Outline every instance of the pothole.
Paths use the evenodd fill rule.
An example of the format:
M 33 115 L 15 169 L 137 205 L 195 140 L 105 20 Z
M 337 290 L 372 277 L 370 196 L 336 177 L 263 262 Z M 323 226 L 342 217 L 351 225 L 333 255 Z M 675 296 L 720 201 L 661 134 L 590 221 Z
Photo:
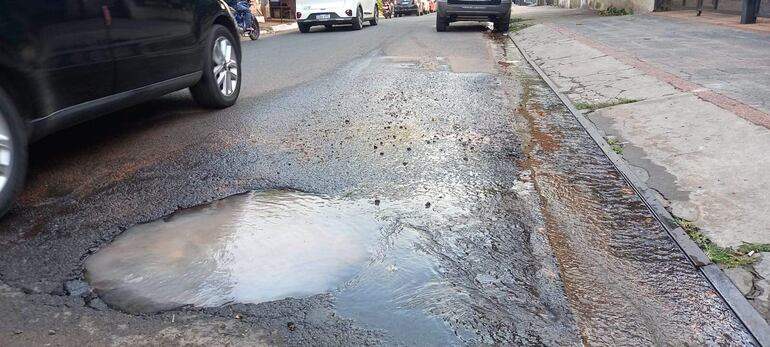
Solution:
M 132 227 L 113 242 L 86 260 L 86 278 L 106 304 L 128 312 L 147 313 L 171 309 L 185 305 L 204 307 L 219 306 L 230 302 L 257 303 L 291 297 L 304 297 L 332 290 L 354 277 L 369 261 L 382 228 L 374 216 L 374 205 L 366 201 L 342 200 L 288 190 L 255 192 L 234 196 L 206 205 L 179 211 L 163 219 Z

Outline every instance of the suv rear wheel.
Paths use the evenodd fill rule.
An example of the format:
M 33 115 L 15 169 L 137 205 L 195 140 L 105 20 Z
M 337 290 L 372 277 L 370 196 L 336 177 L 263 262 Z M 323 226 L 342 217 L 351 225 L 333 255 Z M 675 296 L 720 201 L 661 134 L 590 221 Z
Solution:
M 370 26 L 376 26 L 378 23 L 379 11 L 376 5 L 375 6 L 374 8 L 373 19 L 369 21 Z
M 215 23 L 210 32 L 202 76 L 199 82 L 190 88 L 191 93 L 196 102 L 205 107 L 218 108 L 229 107 L 235 103 L 239 95 L 241 82 L 240 65 L 241 56 L 240 47 L 236 42 L 229 30 L 222 26 Z
M 356 16 L 353 22 L 352 26 L 354 30 L 361 30 L 363 26 L 363 10 L 362 12 L 359 6 L 356 11 Z
M 507 32 L 509 31 L 510 23 L 509 21 L 504 21 L 506 22 L 495 22 L 494 25 L 494 31 L 499 32 Z
M 448 22 L 447 18 L 437 15 L 436 16 L 436 31 L 439 32 L 445 32 L 448 26 Z
M 26 168 L 27 154 L 27 148 L 26 137 L 22 121 L 15 107 L 8 96 L 0 88 L 0 218 L 10 209 L 23 186 Z

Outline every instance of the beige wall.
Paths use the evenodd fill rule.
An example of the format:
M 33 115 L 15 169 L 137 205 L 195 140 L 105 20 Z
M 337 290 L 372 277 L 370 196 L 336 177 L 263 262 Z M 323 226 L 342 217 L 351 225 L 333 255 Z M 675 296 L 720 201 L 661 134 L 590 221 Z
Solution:
M 618 8 L 624 8 L 628 10 L 633 10 L 634 13 L 645 13 L 653 11 L 654 7 L 654 0 L 558 0 L 558 4 L 560 7 L 571 8 L 587 8 L 599 10 L 603 10 L 611 6 Z

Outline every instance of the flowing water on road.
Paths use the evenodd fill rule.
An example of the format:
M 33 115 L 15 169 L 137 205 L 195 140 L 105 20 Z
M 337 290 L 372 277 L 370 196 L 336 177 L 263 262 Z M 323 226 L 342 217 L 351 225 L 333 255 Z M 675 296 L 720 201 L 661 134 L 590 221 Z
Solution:
M 519 130 L 525 156 L 519 163 L 524 169 L 531 170 L 548 238 L 560 266 L 562 280 L 584 344 L 598 345 L 752 345 L 754 341 L 707 280 L 689 261 L 625 180 L 565 106 L 525 62 L 502 67 L 503 73 L 513 76 L 521 90 L 522 100 L 517 109 Z M 503 55 L 521 61 L 521 55 L 507 38 L 498 37 Z
M 500 61 L 499 74 L 489 73 L 489 66 L 462 65 L 463 73 L 454 71 L 458 63 L 441 57 L 371 56 L 356 60 L 330 77 L 253 104 L 253 115 L 268 115 L 273 122 L 254 116 L 234 119 L 203 164 L 226 168 L 227 182 L 247 182 L 254 177 L 268 177 L 263 189 L 176 212 L 164 218 L 134 226 L 86 260 L 86 277 L 102 299 L 112 307 L 131 312 L 153 312 L 191 305 L 201 312 L 231 317 L 230 307 L 247 308 L 254 325 L 275 330 L 276 322 L 292 313 L 296 330 L 282 331 L 289 344 L 354 344 L 358 336 L 336 319 L 348 320 L 362 329 L 384 333 L 383 344 L 428 345 L 746 345 L 753 341 L 702 275 L 691 265 L 581 126 L 501 37 L 492 36 L 490 51 Z M 361 93 L 349 93 L 374 69 L 382 74 Z M 325 312 L 327 299 L 335 318 L 310 312 Z M 271 190 L 277 187 L 291 187 L 298 190 Z
M 397 57 L 367 58 L 350 67 L 343 80 L 354 81 L 372 65 L 392 69 L 364 94 L 348 95 L 347 104 L 372 105 L 366 120 L 328 119 L 332 114 L 346 114 L 342 102 L 295 116 L 294 110 L 277 107 L 268 111 L 278 119 L 298 120 L 286 133 L 257 139 L 278 149 L 276 157 L 316 165 L 311 172 L 332 181 L 352 178 L 343 172 L 354 172 L 365 178 L 344 194 L 325 196 L 286 190 L 270 190 L 233 196 L 210 204 L 179 211 L 163 219 L 133 227 L 86 261 L 87 279 L 109 305 L 131 312 L 152 312 L 187 305 L 213 307 L 233 302 L 259 305 L 290 297 L 300 299 L 331 292 L 337 314 L 363 327 L 386 332 L 392 342 L 415 345 L 515 344 L 578 345 L 751 344 L 751 339 L 705 279 L 696 271 L 591 139 L 561 103 L 504 42 L 491 41 L 502 57 L 499 76 L 482 73 L 454 73 L 442 58 L 429 61 Z M 291 92 L 281 98 L 277 105 L 322 104 L 336 88 L 346 88 L 331 80 L 312 87 L 313 93 Z M 430 86 L 443 92 L 436 96 L 410 87 Z M 297 165 L 285 169 L 291 176 L 305 169 Z M 321 145 L 307 147 L 308 138 L 320 140 Z

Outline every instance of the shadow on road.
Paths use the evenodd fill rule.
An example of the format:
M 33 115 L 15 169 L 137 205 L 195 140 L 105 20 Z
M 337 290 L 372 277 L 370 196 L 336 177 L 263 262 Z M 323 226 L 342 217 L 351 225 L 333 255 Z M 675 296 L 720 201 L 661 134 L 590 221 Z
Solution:
M 34 172 L 39 167 L 59 157 L 64 157 L 87 149 L 104 145 L 120 138 L 131 137 L 133 133 L 140 132 L 173 121 L 177 121 L 182 118 L 208 112 L 197 105 L 186 91 L 181 91 L 116 112 L 110 113 L 53 134 L 30 145 L 30 171 Z

